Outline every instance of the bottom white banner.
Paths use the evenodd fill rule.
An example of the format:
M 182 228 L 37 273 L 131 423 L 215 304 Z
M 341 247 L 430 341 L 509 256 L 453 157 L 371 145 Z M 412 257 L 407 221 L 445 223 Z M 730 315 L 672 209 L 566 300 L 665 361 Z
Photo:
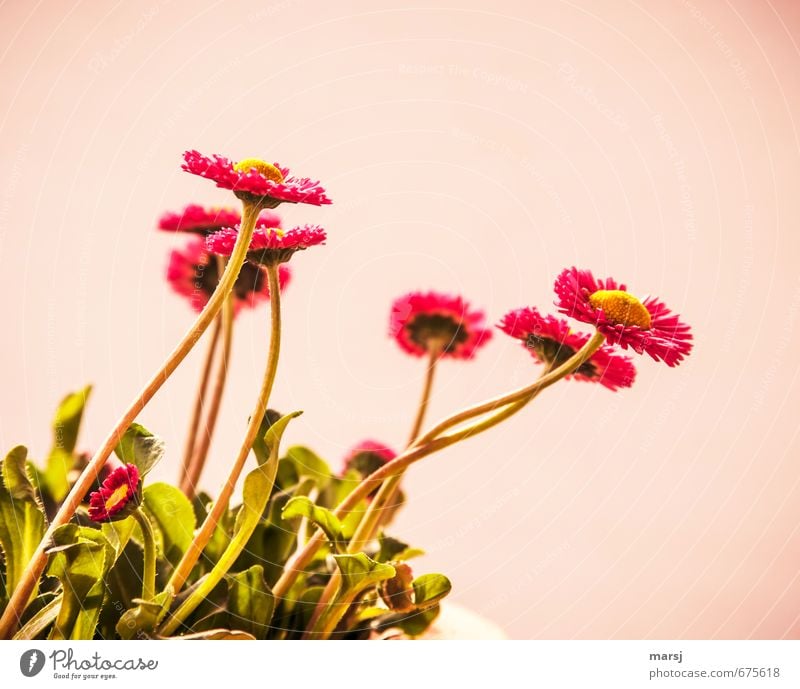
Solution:
M 0 642 L 1 687 L 92 686 L 102 682 L 116 688 L 149 686 L 168 687 L 170 681 L 200 687 L 271 686 L 333 689 L 363 687 L 369 682 L 402 684 L 408 687 L 477 686 L 544 687 L 612 687 L 616 688 L 673 686 L 690 687 L 800 687 L 800 641 L 515 641 L 303 642 L 173 641 Z

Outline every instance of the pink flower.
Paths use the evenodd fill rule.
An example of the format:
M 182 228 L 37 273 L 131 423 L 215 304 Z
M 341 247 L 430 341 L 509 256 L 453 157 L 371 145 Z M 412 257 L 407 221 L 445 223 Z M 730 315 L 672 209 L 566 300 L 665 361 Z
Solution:
M 390 333 L 404 351 L 416 356 L 422 356 L 428 353 L 431 347 L 442 348 L 442 355 L 460 359 L 471 359 L 478 349 L 490 339 L 492 332 L 484 327 L 484 312 L 476 310 L 471 310 L 469 304 L 460 297 L 433 292 L 414 292 L 404 295 L 393 302 L 390 320 Z
M 171 252 L 167 272 L 167 279 L 174 291 L 188 299 L 193 309 L 199 312 L 205 305 L 218 284 L 220 276 L 218 260 L 204 249 L 204 241 L 199 238 L 194 238 L 181 250 L 176 249 Z M 245 262 L 233 287 L 234 309 L 236 314 L 243 308 L 252 308 L 261 302 L 269 299 L 268 281 L 265 271 L 259 266 Z M 291 275 L 288 266 L 280 266 L 279 277 L 281 292 L 288 283 Z
M 126 464 L 112 471 L 103 482 L 99 490 L 91 493 L 89 500 L 89 518 L 96 522 L 106 522 L 124 518 L 130 514 L 131 509 L 137 506 L 139 502 L 138 488 L 140 479 L 138 468 L 133 464 Z
M 303 250 L 312 246 L 323 244 L 326 239 L 326 232 L 319 226 L 306 225 L 284 232 L 278 228 L 256 229 L 251 240 L 248 255 L 248 261 L 264 265 L 272 265 L 288 261 L 296 251 Z M 230 256 L 238 235 L 238 228 L 226 228 L 206 238 L 206 247 L 211 253 L 224 256 Z
M 345 474 L 349 470 L 356 470 L 362 477 L 366 477 L 397 456 L 391 448 L 377 441 L 369 439 L 362 441 L 353 447 L 343 459 L 341 474 Z
M 165 231 L 174 232 L 186 232 L 207 235 L 226 227 L 238 224 L 241 219 L 240 213 L 234 209 L 214 207 L 209 208 L 196 204 L 189 204 L 181 212 L 168 212 L 162 215 L 159 221 L 158 228 Z M 278 227 L 280 223 L 280 217 L 272 211 L 264 210 L 260 215 L 257 222 L 257 227 Z
M 656 361 L 661 360 L 670 366 L 678 365 L 691 350 L 693 337 L 690 328 L 657 299 L 648 296 L 642 301 L 626 291 L 626 286 L 610 278 L 603 280 L 595 278 L 590 271 L 579 270 L 574 267 L 563 271 L 555 281 L 556 304 L 561 312 L 578 320 L 594 325 L 607 339 L 609 343 L 632 349 L 640 354 L 647 353 Z
M 522 308 L 510 312 L 505 315 L 498 326 L 504 332 L 514 338 L 521 340 L 534 359 L 552 369 L 564 363 L 576 353 L 591 338 L 588 334 L 571 331 L 567 321 L 548 315 L 543 315 L 535 308 Z M 635 378 L 636 371 L 630 358 L 617 353 L 613 346 L 603 345 L 568 378 L 599 383 L 611 390 L 631 386 Z
M 319 182 L 306 178 L 297 178 L 289 176 L 289 170 L 276 163 L 272 164 L 259 159 L 247 159 L 234 163 L 221 155 L 205 156 L 194 150 L 184 152 L 183 170 L 213 180 L 218 187 L 232 190 L 240 199 L 258 204 L 267 208 L 274 208 L 283 202 L 294 203 L 304 203 L 318 206 L 331 203 Z

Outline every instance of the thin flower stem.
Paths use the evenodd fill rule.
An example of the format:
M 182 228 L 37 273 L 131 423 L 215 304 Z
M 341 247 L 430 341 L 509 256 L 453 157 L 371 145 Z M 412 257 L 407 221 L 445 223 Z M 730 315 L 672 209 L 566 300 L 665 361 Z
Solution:
M 260 205 L 244 202 L 242 220 L 238 237 L 228 264 L 213 294 L 193 324 L 170 355 L 125 411 L 77 479 L 49 526 L 45 534 L 31 558 L 0 619 L 0 638 L 10 638 L 15 631 L 36 584 L 41 576 L 47 563 L 46 544 L 50 541 L 55 530 L 70 521 L 85 495 L 99 475 L 106 461 L 124 433 L 142 410 L 180 364 L 215 318 L 233 287 L 245 259 L 260 210 Z
M 399 493 L 399 488 L 405 471 L 385 479 L 366 510 L 348 544 L 347 552 L 354 553 L 359 552 L 366 543 L 372 538 L 382 519 L 391 509 L 392 502 Z M 429 352 L 421 397 L 415 417 L 408 443 L 408 447 L 413 444 L 420 432 L 430 400 L 436 366 L 443 348 L 439 342 L 431 342 L 429 346 Z M 310 638 L 313 634 L 324 633 L 324 625 L 330 616 L 328 606 L 334 598 L 341 582 L 341 574 L 338 569 L 333 572 L 316 605 L 307 627 L 305 638 Z
M 337 517 L 342 518 L 349 513 L 378 486 L 387 478 L 402 472 L 409 466 L 420 459 L 495 426 L 521 409 L 540 392 L 580 367 L 604 342 L 605 337 L 597 333 L 566 362 L 552 371 L 542 376 L 531 385 L 459 413 L 439 423 L 437 427 L 451 428 L 470 418 L 494 412 L 490 417 L 444 435 L 427 440 L 420 439 L 410 448 L 361 481 L 343 500 L 334 511 Z M 324 535 L 319 529 L 302 550 L 295 553 L 285 566 L 283 573 L 273 588 L 273 595 L 279 600 L 286 595 L 299 576 L 309 564 L 324 541 Z
M 181 490 L 191 499 L 196 495 L 198 485 L 207 457 L 212 437 L 215 427 L 227 378 L 232 343 L 233 325 L 233 298 L 231 294 L 222 309 L 222 317 L 223 345 L 209 404 L 203 432 L 193 454 L 184 482 L 181 486 Z
M 151 522 L 145 513 L 138 507 L 132 515 L 139 525 L 142 533 L 144 553 L 143 568 L 143 575 L 142 598 L 148 601 L 155 599 L 156 590 L 155 588 L 156 572 L 156 553 L 155 536 Z
M 218 315 L 214 321 L 214 325 L 205 355 L 201 376 L 198 386 L 186 440 L 178 485 L 182 487 L 186 484 L 186 477 L 189 470 L 194 451 L 195 444 L 204 405 L 204 400 L 210 379 L 211 372 L 218 343 L 219 343 L 222 326 L 222 318 Z
M 204 522 L 173 572 L 166 588 L 172 588 L 174 596 L 180 591 L 209 541 L 220 519 L 228 507 L 228 503 L 251 450 L 266 411 L 276 374 L 280 351 L 281 323 L 280 289 L 278 275 L 278 265 L 267 267 L 270 296 L 271 328 L 268 357 L 262 384 L 254 410 L 251 414 L 247 430 L 238 454 L 228 477 Z
M 489 413 L 505 405 L 525 399 L 535 392 L 548 386 L 577 369 L 590 358 L 605 341 L 605 337 L 597 331 L 588 342 L 568 360 L 555 369 L 532 384 L 507 394 L 496 397 L 485 402 L 466 409 L 440 422 L 417 440 L 415 444 L 423 444 L 439 436 L 442 432 L 474 417 Z

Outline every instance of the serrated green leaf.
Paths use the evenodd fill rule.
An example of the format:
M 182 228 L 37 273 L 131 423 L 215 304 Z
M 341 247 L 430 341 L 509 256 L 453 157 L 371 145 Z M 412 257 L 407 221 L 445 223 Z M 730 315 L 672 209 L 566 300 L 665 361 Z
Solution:
M 342 534 L 342 526 L 339 520 L 331 511 L 317 505 L 309 498 L 305 496 L 296 496 L 289 500 L 282 512 L 282 519 L 287 520 L 298 517 L 303 517 L 308 519 L 321 529 L 325 534 L 330 542 L 337 548 L 342 548 L 344 544 Z
M 17 446 L 11 450 L 2 462 L 2 480 L 0 480 L 0 547 L 3 553 L 5 563 L 4 590 L 13 591 L 19 582 L 26 566 L 39 544 L 46 530 L 46 521 L 35 491 L 27 475 L 27 449 L 23 446 Z
M 382 533 L 379 536 L 379 541 L 380 547 L 375 559 L 381 562 L 400 561 L 404 561 L 424 555 L 425 551 L 421 549 L 411 547 L 407 544 L 397 539 Z
M 56 640 L 92 639 L 105 595 L 104 577 L 113 563 L 115 550 L 99 530 L 72 524 L 67 524 L 54 531 L 48 551 L 50 555 L 47 574 L 59 579 L 63 592 L 61 605 L 50 638 Z
M 423 609 L 436 604 L 449 594 L 452 588 L 451 582 L 444 574 L 432 573 L 419 576 L 413 580 L 412 585 L 414 592 L 414 602 L 417 607 Z
M 69 394 L 62 400 L 57 409 L 52 423 L 53 433 L 53 442 L 44 471 L 40 473 L 40 478 L 53 500 L 57 503 L 63 500 L 69 490 L 69 473 L 74 465 L 74 454 L 85 406 L 92 389 L 90 384 L 81 390 Z
M 122 640 L 127 640 L 152 635 L 155 629 L 167 613 L 172 597 L 171 589 L 159 593 L 151 602 L 140 599 L 134 599 L 135 606 L 125 611 L 121 616 L 116 626 L 116 630 Z
M 241 553 L 261 519 L 271 494 L 277 470 L 280 440 L 289 422 L 303 412 L 299 411 L 287 415 L 270 424 L 262 441 L 268 453 L 267 461 L 262 463 L 245 477 L 243 488 L 243 502 L 237 515 L 232 538 L 225 551 L 203 582 L 184 602 L 162 628 L 162 633 L 167 634 L 175 633 L 178 627 L 195 609 L 203 599 L 224 577 Z
M 137 467 L 142 478 L 148 473 L 163 456 L 164 452 L 164 442 L 138 423 L 132 423 L 130 427 L 126 430 L 113 452 L 126 464 L 132 463 Z
M 395 576 L 395 568 L 388 564 L 376 562 L 363 553 L 355 554 L 338 554 L 332 555 L 342 575 L 342 592 L 359 592 L 370 586 Z
M 186 640 L 254 640 L 257 638 L 246 632 L 238 630 L 220 629 L 211 629 L 206 631 L 178 636 L 179 637 L 165 637 L 163 638 Z
M 153 483 L 144 488 L 143 492 L 144 500 L 144 508 L 151 517 L 161 536 L 160 543 L 165 559 L 174 566 L 178 563 L 192 542 L 195 526 L 195 516 L 193 506 L 184 493 L 177 488 L 165 483 Z
M 306 478 L 312 479 L 319 490 L 324 491 L 332 480 L 332 472 L 328 464 L 309 448 L 302 446 L 292 446 L 288 449 L 284 459 L 290 461 L 294 467 L 297 476 L 299 480 Z
M 236 628 L 252 634 L 256 639 L 265 639 L 274 608 L 275 601 L 271 591 L 264 578 L 263 569 L 260 565 L 255 565 L 247 570 L 230 577 L 229 582 L 228 609 L 233 618 Z

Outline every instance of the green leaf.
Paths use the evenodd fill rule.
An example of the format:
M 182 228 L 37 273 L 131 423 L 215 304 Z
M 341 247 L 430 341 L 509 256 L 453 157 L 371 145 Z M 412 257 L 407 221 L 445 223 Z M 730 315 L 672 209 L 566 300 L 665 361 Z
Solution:
M 60 594 L 43 607 L 24 624 L 13 637 L 14 640 L 31 640 L 35 639 L 54 622 L 59 613 L 62 601 L 62 597 Z
M 44 470 L 40 476 L 48 491 L 55 502 L 60 502 L 66 495 L 69 489 L 69 474 L 74 464 L 74 452 L 86 402 L 92 390 L 92 386 L 87 386 L 81 390 L 67 395 L 60 403 L 52 423 L 53 433 L 53 444 Z
M 126 430 L 113 452 L 126 464 L 132 463 L 137 467 L 142 478 L 148 473 L 163 456 L 164 452 L 164 442 L 138 423 L 132 423 L 130 427 Z
M 287 450 L 286 457 L 281 461 L 287 461 L 292 463 L 299 481 L 305 478 L 311 478 L 320 491 L 325 490 L 331 481 L 332 477 L 332 473 L 328 464 L 310 449 L 303 446 L 292 446 Z
M 328 509 L 318 506 L 309 498 L 305 496 L 297 496 L 288 501 L 282 512 L 282 518 L 286 520 L 298 517 L 303 517 L 309 519 L 324 532 L 330 542 L 338 549 L 343 548 L 342 526 L 338 518 Z
M 395 613 L 379 618 L 373 622 L 373 627 L 378 631 L 383 631 L 393 628 L 398 628 L 407 635 L 414 638 L 418 637 L 425 633 L 440 614 L 440 608 L 438 604 L 431 607 L 411 613 Z
M 256 639 L 265 639 L 274 608 L 274 598 L 270 589 L 264 580 L 263 569 L 261 565 L 255 565 L 247 570 L 232 576 L 229 581 L 228 610 L 233 618 L 236 628 L 252 634 Z
M 175 487 L 165 483 L 154 483 L 147 486 L 143 491 L 144 499 L 144 507 L 160 533 L 162 551 L 165 559 L 175 566 L 188 548 L 192 541 L 195 527 L 195 513 L 191 503 L 182 491 Z
M 125 611 L 121 616 L 116 626 L 116 630 L 122 640 L 128 640 L 152 635 L 155 629 L 167 613 L 172 597 L 172 590 L 171 588 L 156 595 L 155 600 L 147 601 L 140 599 L 135 599 L 136 606 Z
M 13 591 L 19 582 L 26 566 L 39 544 L 45 532 L 46 521 L 35 491 L 28 477 L 26 468 L 27 450 L 24 446 L 17 446 L 11 450 L 2 462 L 2 481 L 0 481 L 0 544 L 5 562 L 5 575 L 4 588 L 8 591 Z
M 300 415 L 302 411 L 296 411 L 283 417 L 271 424 L 265 434 L 263 441 L 264 447 L 259 452 L 268 451 L 267 461 L 262 463 L 246 476 L 243 487 L 243 503 L 237 515 L 231 540 L 221 557 L 199 587 L 184 602 L 162 628 L 163 632 L 168 635 L 175 632 L 181 623 L 191 614 L 204 598 L 224 577 L 241 553 L 261 519 L 271 494 L 277 470 L 280 439 L 290 421 Z
M 176 637 L 162 637 L 164 638 L 186 640 L 254 640 L 257 638 L 246 632 L 238 630 L 220 629 L 213 629 L 196 633 L 183 635 Z
M 379 536 L 379 541 L 380 547 L 375 559 L 381 562 L 400 561 L 404 561 L 424 555 L 425 551 L 421 549 L 411 547 L 407 544 L 399 540 L 382 533 Z
M 338 554 L 332 555 L 342 575 L 342 592 L 357 593 L 368 587 L 395 576 L 395 568 L 388 564 L 376 562 L 363 553 L 355 554 Z
M 436 604 L 449 594 L 452 588 L 451 582 L 444 574 L 432 573 L 420 576 L 413 580 L 412 585 L 414 592 L 414 601 L 416 606 L 422 609 L 430 607 Z
M 67 523 L 54 531 L 48 551 L 50 557 L 47 574 L 59 579 L 63 591 L 62 602 L 50 638 L 57 640 L 92 639 L 102 606 L 105 594 L 104 578 L 113 563 L 115 551 L 100 530 Z

